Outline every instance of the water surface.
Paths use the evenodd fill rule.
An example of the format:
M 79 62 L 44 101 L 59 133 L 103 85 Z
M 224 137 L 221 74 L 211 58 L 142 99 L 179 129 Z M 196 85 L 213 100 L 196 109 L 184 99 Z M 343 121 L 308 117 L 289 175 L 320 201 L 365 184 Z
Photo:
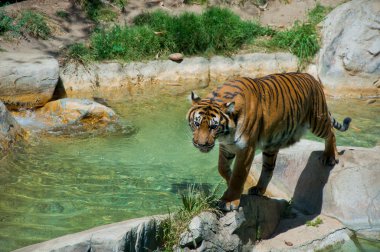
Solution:
M 177 191 L 192 183 L 199 183 L 207 187 L 212 187 L 222 181 L 217 171 L 217 150 L 207 154 L 200 153 L 191 145 L 191 134 L 185 120 L 185 114 L 190 105 L 185 96 L 130 100 L 131 98 L 109 102 L 110 106 L 120 115 L 125 126 L 132 124 L 138 130 L 132 135 L 114 134 L 109 136 L 65 137 L 47 137 L 32 141 L 30 145 L 23 148 L 19 148 L 0 162 L 0 251 L 7 251 L 62 235 L 87 229 L 96 226 L 143 216 L 168 213 L 168 209 L 173 210 L 179 203 Z M 336 118 L 341 120 L 349 114 L 353 119 L 351 131 L 336 134 L 338 145 L 345 145 L 370 147 L 380 143 L 380 102 L 368 105 L 363 100 L 330 100 L 330 109 Z M 309 134 L 307 138 L 316 139 Z

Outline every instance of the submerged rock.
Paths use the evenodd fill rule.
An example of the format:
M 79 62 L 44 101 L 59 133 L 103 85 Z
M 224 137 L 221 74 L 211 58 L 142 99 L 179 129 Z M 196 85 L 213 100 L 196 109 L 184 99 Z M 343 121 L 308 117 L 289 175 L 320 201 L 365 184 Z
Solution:
M 4 102 L 9 109 L 32 108 L 42 106 L 48 102 L 52 97 L 58 81 L 59 75 L 59 67 L 58 62 L 54 57 L 37 54 L 12 53 L 0 52 L 0 100 Z
M 8 111 L 4 104 L 0 101 L 0 158 L 8 152 L 18 141 L 22 140 L 26 136 L 25 132 L 17 122 Z
M 335 218 L 342 222 L 345 226 L 356 231 L 362 231 L 373 232 L 375 237 L 380 237 L 380 175 L 379 171 L 380 167 L 380 147 L 369 148 L 351 147 L 338 147 L 338 151 L 342 153 L 339 157 L 339 163 L 333 167 L 327 167 L 322 165 L 319 159 L 324 149 L 324 143 L 303 140 L 302 141 L 287 149 L 280 150 L 277 161 L 272 180 L 269 184 L 267 191 L 270 195 L 292 199 L 294 207 L 303 212 L 309 214 L 317 214 L 321 213 Z M 257 180 L 261 171 L 262 159 L 261 154 L 252 165 L 250 173 Z
M 287 201 L 256 196 L 242 195 L 240 207 L 238 211 L 229 212 L 223 216 L 219 216 L 215 213 L 208 212 L 204 212 L 193 218 L 188 228 L 188 231 L 182 234 L 179 245 L 183 249 L 193 251 L 247 251 L 252 248 L 257 240 L 268 238 L 273 234 L 287 205 Z
M 347 92 L 351 88 L 373 89 L 371 96 L 379 94 L 380 72 L 380 5 L 378 0 L 353 0 L 339 6 L 328 15 L 323 23 L 322 36 L 322 46 L 319 55 L 318 63 L 319 69 L 319 76 L 322 81 L 327 87 L 335 89 L 345 89 L 341 91 Z
M 62 135 L 74 135 L 88 133 L 98 133 L 116 132 L 122 130 L 129 130 L 126 128 L 122 128 L 119 122 L 119 116 L 110 108 L 91 100 L 66 98 L 47 103 L 45 106 L 32 112 L 26 111 L 15 113 L 16 117 L 22 124 L 24 123 L 26 128 L 32 131 L 41 131 L 46 133 Z

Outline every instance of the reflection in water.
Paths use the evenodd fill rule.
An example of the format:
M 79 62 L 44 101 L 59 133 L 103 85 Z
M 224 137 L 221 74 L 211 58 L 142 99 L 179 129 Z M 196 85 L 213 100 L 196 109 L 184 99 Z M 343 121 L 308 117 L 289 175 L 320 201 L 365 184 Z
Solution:
M 207 190 L 214 187 L 222 180 L 217 171 L 217 149 L 205 155 L 191 145 L 191 133 L 185 120 L 185 115 L 189 106 L 186 97 L 162 97 L 146 101 L 108 101 L 109 105 L 120 115 L 126 126 L 130 121 L 138 131 L 131 135 L 115 134 L 106 136 L 66 137 L 46 137 L 38 140 L 32 139 L 29 146 L 17 149 L 0 162 L 0 251 L 7 251 L 33 243 L 100 225 L 132 218 L 150 215 L 167 213 L 169 207 L 171 211 L 179 201 L 177 192 L 193 183 L 197 183 Z M 380 132 L 380 103 L 368 105 L 362 100 L 330 101 L 330 109 L 336 118 L 340 120 L 347 116 L 353 117 L 352 129 L 347 132 L 337 134 L 338 145 L 373 146 L 379 142 Z

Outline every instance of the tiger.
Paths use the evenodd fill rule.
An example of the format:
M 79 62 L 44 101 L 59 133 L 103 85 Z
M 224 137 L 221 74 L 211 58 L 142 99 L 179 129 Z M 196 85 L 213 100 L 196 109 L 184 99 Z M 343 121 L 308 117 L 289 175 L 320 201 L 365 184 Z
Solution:
M 309 129 L 316 136 L 325 139 L 325 149 L 321 158 L 324 165 L 332 166 L 339 162 L 334 129 L 345 132 L 348 128 L 352 118 L 346 117 L 342 124 L 333 118 L 328 110 L 322 84 L 309 74 L 305 73 L 294 72 L 273 74 L 258 78 L 240 77 L 226 82 L 215 89 L 203 99 L 191 91 L 191 99 L 192 105 L 188 112 L 186 117 L 192 133 L 192 144 L 202 152 L 206 153 L 213 149 L 217 138 L 219 143 L 218 171 L 227 183 L 227 188 L 219 202 L 219 208 L 224 211 L 230 211 L 235 210 L 239 207 L 241 194 L 253 160 L 256 148 L 261 148 L 263 160 L 261 173 L 257 184 L 248 190 L 249 195 L 263 195 L 271 179 L 279 150 L 292 145 L 300 140 L 301 136 Z M 234 160 L 234 166 L 231 171 L 231 165 Z

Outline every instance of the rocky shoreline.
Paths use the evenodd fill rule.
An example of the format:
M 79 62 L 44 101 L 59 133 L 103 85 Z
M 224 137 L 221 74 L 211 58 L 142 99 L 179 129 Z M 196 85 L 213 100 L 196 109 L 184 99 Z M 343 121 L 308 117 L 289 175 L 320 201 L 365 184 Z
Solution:
M 178 95 L 197 89 L 215 86 L 234 76 L 258 77 L 273 73 L 298 71 L 298 59 L 290 53 L 256 53 L 226 57 L 216 56 L 209 59 L 201 57 L 186 58 L 180 63 L 167 60 L 128 63 L 106 62 L 81 65 L 70 63 L 60 67 L 57 60 L 48 55 L 0 52 L 0 158 L 6 155 L 16 144 L 27 141 L 28 132 L 40 126 L 48 131 L 71 129 L 86 131 L 91 131 L 98 125 L 113 127 L 118 124 L 118 117 L 112 109 L 89 99 L 98 98 L 102 99 L 141 95 L 162 94 Z M 379 181 L 379 147 L 370 148 L 339 147 L 344 151 L 338 164 L 331 170 L 319 165 L 318 158 L 324 145 L 314 142 L 302 141 L 294 147 L 281 151 L 273 179 L 268 189 L 269 195 L 291 200 L 295 218 L 285 218 L 281 215 L 285 207 L 283 201 L 267 198 L 246 197 L 240 209 L 221 218 L 205 214 L 198 216 L 198 226 L 193 224 L 182 238 L 181 249 L 189 251 L 238 251 L 249 249 L 255 251 L 318 250 L 341 244 L 355 236 L 380 242 Z M 369 0 L 357 0 L 341 5 L 330 14 L 322 25 L 322 35 L 323 45 L 314 64 L 307 67 L 306 71 L 322 81 L 328 95 L 336 97 L 380 97 L 380 69 L 379 28 L 380 6 Z M 100 227 L 22 248 L 15 251 L 143 251 L 156 249 L 161 245 L 157 235 L 160 231 L 162 216 L 136 219 Z M 253 164 L 247 186 L 255 181 L 261 166 L 259 157 Z M 33 111 L 39 126 L 34 124 L 24 128 L 19 122 L 30 116 L 29 110 Z M 319 216 L 323 221 L 320 227 L 307 227 L 305 223 Z M 257 236 L 258 224 L 270 226 L 264 236 Z M 272 209 L 277 218 L 271 218 L 259 212 Z M 210 231 L 215 229 L 225 233 L 231 239 L 226 239 Z M 278 202 L 271 205 L 267 202 Z

